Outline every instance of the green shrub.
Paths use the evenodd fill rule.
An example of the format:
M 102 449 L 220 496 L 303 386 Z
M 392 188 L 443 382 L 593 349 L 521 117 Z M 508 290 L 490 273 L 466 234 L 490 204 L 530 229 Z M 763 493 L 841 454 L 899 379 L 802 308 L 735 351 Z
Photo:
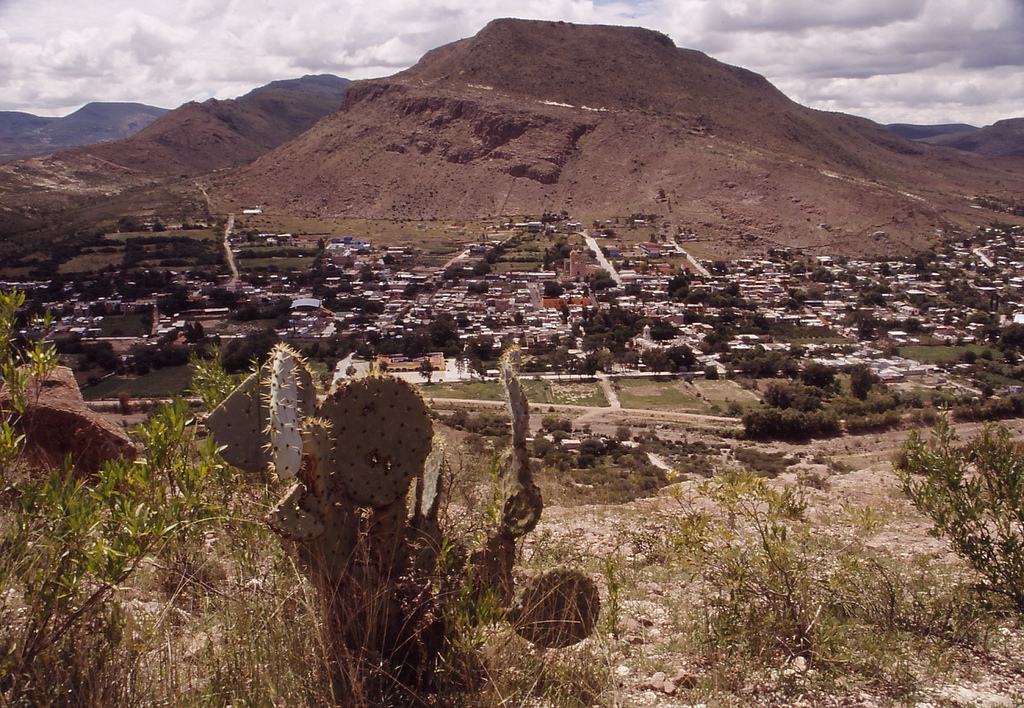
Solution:
M 926 442 L 915 430 L 909 437 L 897 466 L 904 490 L 918 508 L 934 520 L 936 533 L 948 538 L 955 552 L 966 560 L 983 577 L 986 590 L 1008 597 L 1018 611 L 1024 612 L 1024 446 L 1012 439 L 1009 431 L 1002 427 L 988 426 L 974 439 L 965 445 L 958 445 L 955 431 L 944 416 L 934 427 L 931 442 Z
M 916 691 L 918 678 L 911 667 L 926 652 L 942 651 L 941 646 L 978 644 L 991 624 L 992 617 L 977 601 L 977 597 L 942 564 L 890 558 L 855 541 L 826 532 L 818 534 L 802 519 L 806 507 L 801 494 L 791 488 L 779 491 L 764 480 L 746 473 L 730 472 L 698 486 L 691 496 L 680 496 L 683 507 L 667 537 L 667 547 L 694 579 L 695 602 L 690 614 L 696 638 L 710 662 L 731 664 L 738 680 L 746 680 L 742 672 L 803 657 L 825 687 L 835 678 L 871 686 L 891 696 L 907 696 Z
M 91 476 L 84 475 L 67 463 L 50 471 L 30 469 L 22 458 L 24 437 L 16 432 L 18 419 L 27 409 L 31 378 L 45 379 L 58 364 L 53 348 L 38 342 L 16 347 L 11 333 L 24 296 L 0 291 L 0 386 L 12 392 L 11 403 L 0 410 L 0 475 L 4 505 L 0 517 L 0 696 L 12 705 L 97 705 L 122 703 L 131 688 L 125 682 L 140 654 L 131 641 L 123 641 L 127 623 L 121 590 L 146 562 L 177 565 L 203 546 L 209 521 L 224 517 L 224 507 L 234 492 L 233 473 L 219 462 L 211 439 L 201 446 L 188 405 L 180 400 L 160 411 L 137 431 L 143 451 L 139 461 L 112 460 Z
M 771 478 L 776 477 L 796 462 L 781 451 L 769 452 L 753 448 L 739 447 L 734 452 L 736 460 L 760 476 Z

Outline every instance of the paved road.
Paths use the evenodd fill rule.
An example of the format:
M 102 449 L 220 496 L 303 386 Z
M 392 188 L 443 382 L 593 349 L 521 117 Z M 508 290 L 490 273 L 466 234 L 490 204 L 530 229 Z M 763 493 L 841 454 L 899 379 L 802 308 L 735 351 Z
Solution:
M 605 256 L 597 242 L 592 236 L 585 235 L 584 238 L 589 248 L 593 250 L 601 267 L 607 271 L 618 286 L 622 286 L 623 282 L 620 274 L 615 269 L 613 265 Z
M 982 251 L 978 248 L 973 248 L 972 253 L 978 257 L 983 262 L 986 267 L 993 268 L 996 264 Z
M 442 267 L 439 271 L 443 272 L 456 263 L 467 259 L 471 253 L 471 249 L 467 248 L 455 256 L 447 262 Z
M 667 241 L 683 253 L 686 260 L 690 262 L 694 269 L 704 277 L 710 277 L 710 274 L 705 267 L 698 262 L 692 255 L 680 246 L 678 244 L 673 237 L 667 237 Z

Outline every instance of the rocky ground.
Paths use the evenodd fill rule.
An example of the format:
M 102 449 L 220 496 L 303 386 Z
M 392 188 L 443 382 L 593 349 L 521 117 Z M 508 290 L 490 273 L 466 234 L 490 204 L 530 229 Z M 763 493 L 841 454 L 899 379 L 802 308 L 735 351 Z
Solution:
M 620 505 L 547 506 L 542 521 L 523 551 L 527 565 L 583 564 L 602 582 L 605 615 L 604 635 L 583 651 L 600 658 L 613 680 L 599 705 L 642 706 L 888 706 L 1024 706 L 1024 631 L 1013 617 L 998 617 L 977 641 L 946 645 L 938 637 L 887 652 L 880 670 L 885 679 L 873 680 L 800 656 L 737 657 L 699 645 L 700 608 L 705 592 L 693 573 L 667 548 L 700 480 L 683 480 L 661 491 L 657 496 Z M 898 432 L 842 438 L 806 445 L 775 445 L 771 447 L 808 460 L 793 466 L 769 483 L 776 489 L 799 487 L 807 504 L 803 518 L 810 533 L 851 540 L 861 552 L 904 563 L 907 568 L 931 567 L 936 584 L 970 582 L 973 576 L 951 552 L 947 541 L 931 536 L 932 522 L 917 512 L 901 492 L 891 462 L 908 433 Z M 972 436 L 980 426 L 959 426 L 961 438 Z M 1019 436 L 1024 428 L 1024 420 L 1007 424 Z M 612 605 L 617 616 L 611 628 L 607 618 Z M 870 628 L 864 640 L 872 641 Z

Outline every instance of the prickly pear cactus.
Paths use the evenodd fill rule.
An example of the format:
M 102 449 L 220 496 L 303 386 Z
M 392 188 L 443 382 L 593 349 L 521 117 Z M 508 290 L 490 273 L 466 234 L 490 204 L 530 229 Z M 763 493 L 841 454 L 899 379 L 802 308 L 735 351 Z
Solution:
M 225 461 L 254 472 L 270 465 L 281 479 L 296 478 L 267 521 L 303 562 L 311 578 L 326 592 L 331 623 L 348 618 L 341 632 L 346 644 L 361 650 L 371 647 L 392 664 L 409 664 L 411 646 L 424 657 L 440 652 L 439 617 L 427 577 L 433 572 L 443 540 L 438 517 L 447 465 L 442 441 L 434 439 L 429 412 L 417 390 L 401 379 L 381 375 L 345 381 L 317 405 L 310 373 L 294 350 L 276 347 L 269 361 L 207 417 L 207 425 L 223 449 Z M 499 522 L 472 556 L 472 578 L 478 591 L 484 584 L 509 603 L 515 591 L 512 574 L 517 540 L 537 526 L 543 506 L 539 489 L 533 480 L 526 441 L 529 434 L 528 404 L 518 377 L 520 350 L 512 347 L 502 358 L 501 375 L 512 426 L 512 443 L 500 458 L 498 499 L 502 512 Z M 599 603 L 592 582 L 580 573 L 565 571 L 526 582 L 509 614 L 519 634 L 543 646 L 562 646 L 587 636 L 593 628 Z M 351 606 L 375 597 L 376 607 Z M 422 637 L 434 636 L 427 647 Z
M 540 491 L 533 479 L 529 461 L 529 453 L 526 440 L 529 433 L 529 417 L 528 404 L 518 376 L 521 353 L 519 347 L 511 347 L 501 358 L 501 378 L 511 420 L 512 436 L 511 446 L 501 455 L 499 471 L 499 501 L 503 507 L 500 524 L 489 533 L 483 544 L 474 552 L 472 560 L 476 568 L 478 589 L 494 592 L 506 602 L 511 600 L 514 589 L 512 574 L 515 559 L 516 541 L 534 528 L 539 521 L 543 505 Z
M 280 375 L 292 376 L 290 404 L 297 421 L 313 414 L 316 404 L 316 394 L 311 374 L 297 355 L 283 344 L 273 350 L 271 358 L 258 372 L 251 375 L 215 409 L 206 417 L 205 424 L 222 447 L 221 455 L 228 463 L 245 471 L 255 473 L 273 465 L 272 447 L 271 410 L 275 386 L 282 387 L 279 380 L 275 385 L 274 370 L 276 362 L 290 359 L 292 366 L 277 364 Z M 294 446 L 295 436 L 287 439 Z
M 368 554 L 399 569 L 401 558 L 397 551 L 405 531 L 407 514 L 406 499 L 412 480 L 423 474 L 424 464 L 431 449 L 433 432 L 426 404 L 410 384 L 391 377 L 370 377 L 346 382 L 328 396 L 318 409 L 317 429 L 307 432 L 307 438 L 324 441 L 309 450 L 300 473 L 300 492 L 290 492 L 278 508 L 288 519 L 308 511 L 324 532 L 305 541 L 299 552 L 307 562 L 320 568 L 336 583 L 351 571 L 353 558 Z M 356 548 L 361 539 L 365 546 Z
M 265 414 L 260 393 L 260 373 L 253 373 L 214 410 L 205 419 L 206 425 L 222 448 L 221 455 L 228 463 L 245 471 L 254 473 L 266 468 L 271 461 L 264 436 L 267 418 Z
M 503 354 L 501 362 L 501 379 L 511 420 L 512 444 L 502 457 L 501 480 L 506 496 L 501 524 L 503 530 L 515 540 L 534 529 L 539 521 L 543 506 L 540 490 L 534 482 L 530 466 L 527 439 L 529 435 L 529 414 L 528 403 L 518 375 L 522 355 L 519 347 L 512 347 Z
M 399 379 L 388 377 L 369 377 L 345 382 L 322 403 L 317 415 L 328 422 L 334 446 L 329 462 L 333 483 L 329 493 L 359 506 L 379 508 L 405 498 L 412 480 L 421 474 L 433 440 L 433 430 L 426 404 L 414 387 Z
M 330 438 L 328 425 L 320 419 L 313 419 L 306 422 L 303 432 L 306 465 L 300 471 L 301 484 L 293 485 L 269 516 L 268 521 L 272 528 L 285 539 L 296 542 L 309 542 L 321 537 L 325 531 L 324 521 L 327 517 L 330 503 L 326 492 L 330 482 L 326 469 L 320 462 L 331 454 L 332 442 Z

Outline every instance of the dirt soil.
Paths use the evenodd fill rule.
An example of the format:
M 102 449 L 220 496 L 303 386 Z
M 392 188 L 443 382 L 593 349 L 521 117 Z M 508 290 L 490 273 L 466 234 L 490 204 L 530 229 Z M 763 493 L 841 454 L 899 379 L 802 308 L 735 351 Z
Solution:
M 561 562 L 589 567 L 602 588 L 606 612 L 610 601 L 608 575 L 602 566 L 606 559 L 618 558 L 620 639 L 606 638 L 602 650 L 614 679 L 613 706 L 918 706 L 1024 706 L 1024 629 L 1007 618 L 983 644 L 947 652 L 937 665 L 934 658 L 914 657 L 909 660 L 918 679 L 913 691 L 897 698 L 878 687 L 839 680 L 826 691 L 805 659 L 799 656 L 752 668 L 738 679 L 727 667 L 696 653 L 681 617 L 696 591 L 686 573 L 650 550 L 661 545 L 683 510 L 679 497 L 694 489 L 700 480 L 684 480 L 652 497 L 620 505 L 546 506 L 541 523 L 525 544 L 524 561 L 541 565 Z M 866 549 L 909 562 L 947 563 L 954 572 L 969 577 L 969 571 L 944 541 L 929 534 L 933 526 L 902 494 L 891 462 L 908 435 L 906 430 L 872 435 L 847 436 L 806 445 L 777 444 L 765 447 L 803 459 L 770 482 L 776 489 L 799 484 L 807 502 L 805 517 L 811 528 L 858 537 Z M 961 425 L 956 427 L 961 439 L 968 439 L 980 430 L 981 425 Z M 1017 437 L 1024 435 L 1024 420 L 1005 423 Z

